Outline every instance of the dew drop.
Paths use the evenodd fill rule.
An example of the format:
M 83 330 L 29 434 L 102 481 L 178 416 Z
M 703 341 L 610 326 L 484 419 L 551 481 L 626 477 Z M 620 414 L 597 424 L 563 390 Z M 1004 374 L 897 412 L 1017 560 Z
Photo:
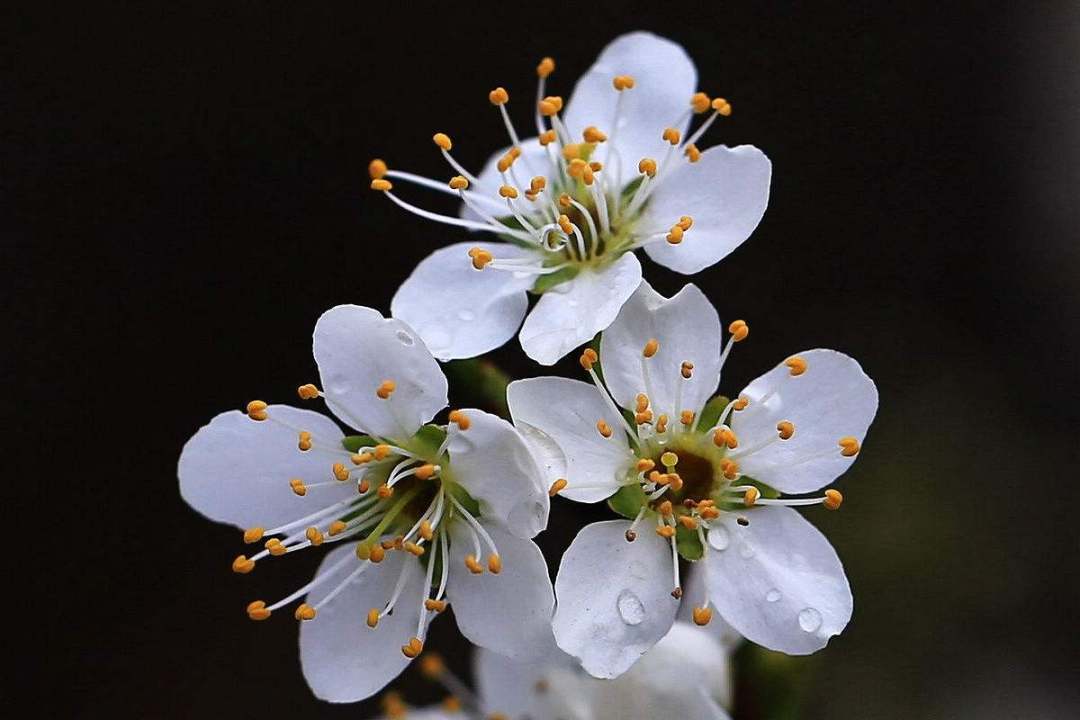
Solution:
M 804 632 L 811 633 L 816 632 L 821 626 L 823 622 L 823 618 L 820 612 L 816 608 L 808 607 L 800 611 L 798 615 L 798 622 L 800 627 Z
M 476 315 L 475 312 L 469 309 L 462 309 L 457 312 L 457 316 L 460 320 L 468 322 L 476 319 Z
M 756 552 L 756 548 L 748 543 L 743 543 L 740 549 L 740 554 L 742 558 L 747 559 L 753 558 Z
M 774 588 L 768 591 L 765 596 L 766 601 L 770 603 L 774 603 L 779 601 L 781 599 L 782 595 L 780 591 Z
M 644 620 L 645 612 L 643 605 L 637 596 L 631 590 L 624 590 L 618 595 L 617 602 L 617 609 L 620 617 L 625 624 L 630 625 L 638 625 Z
M 343 395 L 349 392 L 351 387 L 346 377 L 342 375 L 333 375 L 326 381 L 326 388 L 332 395 Z
M 708 536 L 708 541 L 711 546 L 718 551 L 722 551 L 727 549 L 730 543 L 730 533 L 726 527 L 718 526 L 710 530 Z
M 403 331 L 398 331 L 396 334 L 398 341 L 402 344 L 406 346 L 412 346 L 414 342 L 413 338 L 407 332 Z
M 568 307 L 572 308 L 576 308 L 578 306 L 579 302 L 577 299 L 573 298 L 568 298 L 567 303 Z

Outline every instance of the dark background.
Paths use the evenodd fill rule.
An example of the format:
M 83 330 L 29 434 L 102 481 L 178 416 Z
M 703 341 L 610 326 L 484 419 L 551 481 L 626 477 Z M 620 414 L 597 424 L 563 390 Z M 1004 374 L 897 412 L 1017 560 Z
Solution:
M 455 155 L 473 170 L 505 139 L 486 95 L 496 84 L 508 87 L 517 127 L 529 128 L 537 59 L 552 54 L 559 64 L 549 88 L 565 96 L 605 43 L 627 30 L 647 28 L 681 42 L 698 65 L 701 89 L 728 97 L 736 109 L 702 143 L 757 144 L 775 164 L 770 208 L 750 242 L 696 279 L 727 318 L 745 317 L 755 330 L 729 362 L 723 388 L 730 393 L 792 351 L 823 345 L 857 357 L 881 389 L 882 407 L 859 462 L 842 481 L 844 511 L 807 513 L 837 545 L 857 597 L 854 621 L 813 662 L 805 718 L 1063 718 L 1077 715 L 1078 479 L 1076 470 L 1080 151 L 1080 12 L 1074 3 L 856 3 L 794 8 L 738 4 L 515 6 L 520 14 L 458 3 L 277 6 L 233 1 L 201 5 L 117 4 L 3 10 L 3 233 L 7 396 L 6 467 L 8 681 L 29 710 L 84 716 L 367 716 L 372 706 L 331 706 L 312 699 L 300 674 L 292 620 L 250 623 L 242 611 L 248 599 L 284 595 L 311 574 L 315 552 L 243 578 L 227 571 L 239 545 L 237 531 L 205 521 L 178 498 L 174 466 L 183 442 L 213 415 L 257 397 L 289 402 L 298 383 L 316 380 L 309 333 L 322 310 L 348 301 L 387 310 L 394 289 L 420 259 L 463 234 L 407 215 L 366 189 L 371 157 L 437 178 L 449 176 L 429 138 L 439 130 L 455 138 Z M 554 563 L 580 523 L 607 511 L 558 501 L 542 543 Z M 431 641 L 464 670 L 466 663 L 451 620 L 441 620 Z M 492 356 L 517 376 L 537 374 L 514 342 Z M 685 281 L 643 259 L 652 284 L 670 294 Z M 403 196 L 449 213 L 454 202 L 409 188 Z

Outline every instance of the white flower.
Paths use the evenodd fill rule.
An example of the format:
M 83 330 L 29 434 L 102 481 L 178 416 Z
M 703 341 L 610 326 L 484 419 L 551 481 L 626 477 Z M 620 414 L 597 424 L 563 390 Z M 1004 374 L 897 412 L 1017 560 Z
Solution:
M 641 248 L 655 261 L 680 273 L 693 274 L 719 261 L 750 236 L 762 217 L 768 201 L 771 165 L 765 154 L 752 146 L 697 148 L 698 141 L 718 117 L 731 114 L 731 104 L 696 91 L 697 70 L 681 46 L 649 33 L 637 32 L 613 40 L 577 84 L 563 112 L 562 98 L 546 95 L 546 82 L 555 65 L 549 57 L 539 63 L 535 115 L 538 137 L 520 139 L 507 113 L 508 93 L 499 87 L 488 95 L 502 116 L 512 145 L 497 152 L 477 177 L 453 159 L 451 138 L 441 132 L 433 138 L 455 174 L 449 185 L 387 167 L 381 159 L 371 162 L 372 185 L 400 206 L 423 217 L 458 227 L 494 233 L 502 242 L 464 242 L 440 249 L 421 262 L 393 299 L 391 314 L 412 324 L 438 359 L 470 358 L 501 346 L 516 333 L 527 311 L 527 291 L 543 294 L 519 332 L 521 345 L 531 358 L 548 366 L 608 326 L 641 280 L 641 267 L 634 251 Z M 437 214 L 409 204 L 394 194 L 392 179 L 458 195 L 464 201 L 461 218 Z M 712 111 L 691 135 L 692 116 Z
M 253 557 L 237 556 L 232 570 L 245 574 L 265 559 L 313 546 L 345 542 L 326 556 L 312 581 L 278 602 L 249 604 L 248 614 L 258 621 L 306 595 L 294 615 L 303 621 L 299 643 L 304 674 L 317 696 L 336 703 L 361 700 L 383 688 L 421 651 L 430 620 L 452 601 L 460 630 L 472 642 L 512 657 L 528 658 L 547 651 L 553 595 L 544 559 L 531 538 L 546 526 L 549 500 L 538 468 L 521 437 L 509 423 L 479 410 L 451 411 L 448 426 L 425 424 L 447 404 L 447 380 L 419 337 L 405 323 L 360 306 L 339 306 L 324 313 L 315 327 L 313 346 L 324 390 L 306 384 L 299 389 L 300 398 L 323 397 L 337 418 L 367 435 L 347 438 L 333 420 L 317 412 L 253 401 L 246 411 L 219 414 L 186 444 L 179 462 L 180 490 L 186 501 L 209 518 L 245 528 L 244 542 L 265 544 Z
M 817 349 L 794 355 L 748 385 L 734 402 L 709 401 L 732 347 L 750 332 L 743 320 L 732 322 L 728 344 L 721 350 L 721 325 L 715 309 L 693 284 L 667 300 L 643 283 L 602 337 L 599 354 L 587 349 L 580 360 L 595 384 L 560 378 L 538 378 L 511 383 L 507 396 L 515 424 L 532 443 L 550 478 L 559 478 L 550 489 L 576 501 L 593 502 L 610 497 L 609 504 L 628 519 L 594 523 L 582 529 L 563 557 L 556 582 L 557 608 L 553 623 L 557 643 L 597 677 L 616 677 L 669 630 L 682 596 L 678 558 L 702 559 L 706 572 L 705 592 L 695 599 L 694 620 L 707 624 L 714 608 L 742 635 L 763 646 L 792 654 L 812 653 L 841 631 L 851 616 L 852 598 L 840 561 L 828 541 L 791 507 L 818 503 L 835 510 L 842 498 L 834 489 L 812 498 L 781 499 L 779 493 L 809 494 L 835 479 L 853 463 L 879 402 L 875 386 L 854 360 L 836 351 Z M 602 361 L 603 383 L 596 372 Z

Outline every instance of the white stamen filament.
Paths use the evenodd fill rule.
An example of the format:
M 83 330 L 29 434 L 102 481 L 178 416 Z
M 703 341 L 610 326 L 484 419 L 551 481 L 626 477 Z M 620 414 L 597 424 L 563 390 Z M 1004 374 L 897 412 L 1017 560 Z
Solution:
M 400 207 L 410 212 L 426 219 L 454 226 L 502 234 L 508 234 L 526 240 L 532 239 L 527 235 L 504 225 L 497 227 L 488 224 L 444 215 L 424 210 L 402 200 L 389 190 L 383 193 Z M 476 207 L 469 205 L 472 209 L 483 215 Z M 460 195 L 465 201 L 465 194 Z
M 272 612 L 291 603 L 311 590 L 329 578 L 348 562 L 356 562 L 355 556 L 346 556 L 321 573 L 317 574 L 312 580 L 281 600 L 265 608 Z

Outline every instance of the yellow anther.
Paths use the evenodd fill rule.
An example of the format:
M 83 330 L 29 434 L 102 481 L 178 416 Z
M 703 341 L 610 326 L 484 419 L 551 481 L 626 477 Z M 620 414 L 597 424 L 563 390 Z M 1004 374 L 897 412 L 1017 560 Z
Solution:
M 493 254 L 478 247 L 473 247 L 467 252 L 472 261 L 473 267 L 478 270 L 482 270 L 486 265 L 494 260 Z
M 583 132 L 583 139 L 588 143 L 599 143 L 607 140 L 607 136 L 595 126 L 587 126 Z
M 563 105 L 562 97 L 556 96 L 548 96 L 540 101 L 538 107 L 541 115 L 548 117 L 555 115 L 562 109 Z
M 424 603 L 427 610 L 435 612 L 443 612 L 446 607 L 446 602 L 432 599 L 428 598 Z
M 371 547 L 369 559 L 372 562 L 377 564 L 382 562 L 385 558 L 386 550 L 382 547 L 378 545 Z
M 806 361 L 802 357 L 794 356 L 785 361 L 785 365 L 790 368 L 790 376 L 798 376 L 806 372 L 808 366 Z
M 675 535 L 676 531 L 674 526 L 668 525 L 663 525 L 656 529 L 657 534 L 664 538 L 669 539 Z
M 546 188 L 547 184 L 547 179 L 543 176 L 536 176 L 531 179 L 530 186 L 531 191 L 535 193 L 539 192 Z
M 502 87 L 498 87 L 489 93 L 489 101 L 494 105 L 498 106 L 506 103 L 509 99 L 507 91 Z
M 825 490 L 825 498 L 823 502 L 824 507 L 830 510 L 838 510 L 843 500 L 843 496 L 839 491 L 832 489 Z
M 695 412 L 688 410 L 683 410 L 680 414 L 680 423 L 685 426 L 689 426 L 692 425 L 695 419 Z
M 378 625 L 380 617 L 380 610 L 373 608 L 368 611 L 367 615 L 366 622 L 369 628 L 374 628 Z
M 672 490 L 677 492 L 682 489 L 683 485 L 683 481 L 681 477 L 676 473 L 672 472 L 667 475 Z
M 231 567 L 233 572 L 240 574 L 246 574 L 252 571 L 255 566 L 255 562 L 243 555 L 239 555 L 234 560 Z
M 410 639 L 408 644 L 401 647 L 402 653 L 408 658 L 412 659 L 420 655 L 423 649 L 423 643 L 418 638 L 414 637 Z
M 265 532 L 265 528 L 261 526 L 251 528 L 244 531 L 243 536 L 244 543 L 249 544 L 257 542 L 262 538 Z
M 258 600 L 249 604 L 246 609 L 250 619 L 258 621 L 264 620 L 270 617 L 271 611 L 266 609 L 264 601 Z
M 739 476 L 739 463 L 729 459 L 723 459 L 720 464 L 721 471 L 725 478 L 729 480 L 729 481 L 734 480 Z
M 641 412 L 635 413 L 635 421 L 637 425 L 641 425 L 652 422 L 653 417 L 653 412 L 650 410 L 646 410 Z
M 679 225 L 675 225 L 670 228 L 669 234 L 665 238 L 668 243 L 674 245 L 680 244 L 683 241 L 684 231 Z
M 330 525 L 327 533 L 331 536 L 335 536 L 339 534 L 345 530 L 347 526 L 346 522 L 339 520 L 334 520 Z
M 603 168 L 602 162 L 594 161 L 590 161 L 588 164 L 589 168 L 594 172 L 600 172 Z
M 298 435 L 298 449 L 302 451 L 307 451 L 311 449 L 312 445 L 312 436 L 310 432 L 302 431 Z
M 538 65 L 536 69 L 537 75 L 541 78 L 547 78 L 555 69 L 555 61 L 550 57 L 544 57 Z
M 844 457 L 853 457 L 861 450 L 861 446 L 856 438 L 852 436 L 848 436 L 840 439 L 838 442 L 839 446 L 842 448 L 841 453 Z
M 474 574 L 482 574 L 484 570 L 483 566 L 478 563 L 476 557 L 472 555 L 467 555 L 464 562 L 465 566 Z
M 661 414 L 657 420 L 655 427 L 657 432 L 662 434 L 666 432 L 669 417 L 665 414 Z
M 441 133 L 436 133 L 432 139 L 433 141 L 441 150 L 448 151 L 452 149 L 452 143 L 448 135 Z
M 597 429 L 602 436 L 609 439 L 612 435 L 612 430 L 604 420 L 598 420 L 596 424 Z
M 442 708 L 446 713 L 453 714 L 460 713 L 462 707 L 461 700 L 455 696 L 451 695 L 444 698 L 441 703 Z
M 506 173 L 514 163 L 517 157 L 513 153 L 508 153 L 500 158 L 497 163 L 497 168 L 500 173 Z
M 664 500 L 658 507 L 658 511 L 665 517 L 671 517 L 673 513 L 673 504 L 668 500 Z
M 380 398 L 385 400 L 389 398 L 396 388 L 396 384 L 391 380 L 387 380 L 382 382 L 376 392 L 376 395 Z
M 782 421 L 776 425 L 780 440 L 785 440 L 790 439 L 793 435 L 795 430 L 793 424 L 788 421 Z
M 710 608 L 702 607 L 693 607 L 693 619 L 696 625 L 700 626 L 704 626 L 708 625 L 712 618 L 712 611 Z
M 735 411 L 740 411 L 745 409 L 749 403 L 749 401 L 745 396 L 741 396 L 733 402 L 733 407 Z
M 595 178 L 593 169 L 589 166 L 586 166 L 582 174 L 582 178 L 581 178 L 585 185 L 592 185 Z
M 737 437 L 734 432 L 727 428 L 722 428 L 717 429 L 714 433 L 713 440 L 714 444 L 718 447 L 726 447 L 729 449 L 734 449 L 738 447 L 739 442 Z
M 377 461 L 382 461 L 391 454 L 392 450 L 391 446 L 386 444 L 379 444 L 374 447 L 373 451 L 374 459 Z
M 375 191 L 384 192 L 391 190 L 393 186 L 391 182 L 384 179 L 373 179 L 370 184 L 370 188 Z
M 395 542 L 392 538 L 387 540 L 383 540 L 380 544 L 384 550 L 391 550 L 395 549 Z
M 583 368 L 588 371 L 592 369 L 594 363 L 598 361 L 598 355 L 592 348 L 586 348 L 579 359 L 579 361 Z
M 431 679 L 437 679 L 442 675 L 446 668 L 441 656 L 432 652 L 428 652 L 423 655 L 420 660 L 419 668 L 422 674 Z M 434 602 L 429 599 L 425 603 L 426 607 L 428 602 Z
M 419 529 L 420 535 L 425 541 L 430 542 L 434 536 L 431 521 L 425 520 L 421 522 L 420 531 Z
M 683 231 L 688 231 L 692 227 L 693 223 L 693 218 L 690 216 L 681 216 L 679 221 L 677 225 L 682 228 Z
M 559 493 L 559 492 L 567 487 L 568 481 L 564 478 L 559 478 L 550 486 L 549 491 L 549 495 L 553 497 Z
M 493 553 L 488 556 L 488 569 L 493 574 L 499 574 L 502 568 L 501 563 L 501 557 L 497 554 Z
M 298 396 L 302 399 L 306 400 L 318 397 L 319 391 L 315 384 L 305 384 L 298 387 Z
M 690 104 L 697 115 L 705 112 L 709 109 L 711 101 L 708 95 L 703 92 L 698 92 L 693 94 L 690 100 Z
M 425 480 L 432 478 L 436 472 L 436 465 L 428 463 L 417 468 L 414 472 L 416 479 Z
M 403 543 L 404 550 L 418 557 L 422 556 L 425 552 L 425 548 L 410 541 Z
M 306 621 L 313 620 L 316 616 L 316 609 L 306 604 L 301 604 L 295 611 L 294 616 L 297 620 Z
M 349 472 L 343 463 L 334 463 L 332 467 L 333 474 L 338 481 L 344 481 L 349 479 Z
M 680 371 L 681 376 L 685 379 L 690 379 L 692 376 L 694 365 L 692 362 L 686 361 L 681 364 Z
M 676 129 L 672 127 L 666 127 L 662 134 L 662 139 L 674 146 L 677 146 L 681 140 L 681 133 Z
M 747 323 L 741 319 L 733 321 L 729 326 L 728 330 L 731 335 L 734 342 L 740 342 L 748 336 L 749 330 Z
M 278 538 L 272 538 L 264 544 L 264 548 L 269 551 L 270 555 L 277 557 L 286 554 L 288 550 L 286 546 L 284 546 Z
M 659 485 L 667 485 L 669 482 L 669 475 L 663 474 L 656 470 L 652 470 L 647 477 L 650 482 Z
M 701 158 L 702 154 L 695 144 L 690 144 L 685 147 L 684 154 L 690 163 L 697 163 Z
M 318 546 L 324 541 L 325 537 L 316 527 L 309 527 L 305 533 L 306 536 L 313 546 Z
M 698 523 L 690 516 L 685 515 L 679 517 L 677 521 L 680 525 L 689 530 L 696 530 L 698 527 Z
M 655 463 L 653 460 L 646 458 L 642 458 L 637 461 L 636 468 L 637 472 L 649 472 L 655 468 Z
M 499 194 L 504 198 L 511 199 L 515 199 L 518 197 L 518 193 L 517 189 L 511 186 L 507 185 L 502 185 L 499 190 Z
M 460 410 L 454 410 L 449 413 L 448 420 L 452 423 L 457 424 L 460 430 L 468 430 L 471 426 L 471 422 L 468 416 Z
M 670 469 L 676 466 L 679 460 L 678 454 L 668 451 L 662 454 L 660 459 L 662 464 L 667 468 Z
M 720 512 L 717 508 L 713 507 L 706 507 L 700 511 L 701 517 L 706 520 L 716 519 L 716 518 L 720 517 Z
M 380 485 L 377 491 L 378 496 L 382 499 L 387 499 L 392 496 L 394 491 L 393 487 L 385 484 Z
M 373 454 L 369 452 L 364 452 L 362 453 L 354 454 L 349 458 L 353 464 L 359 466 L 367 463 L 373 460 L 374 458 Z
M 656 354 L 659 348 L 659 342 L 654 338 L 647 340 L 642 353 L 645 358 L 651 358 Z
M 732 106 L 723 98 L 717 98 L 712 100 L 711 105 L 712 109 L 724 116 L 730 116 L 732 111 Z
M 560 206 L 564 208 L 569 208 L 572 204 L 572 200 L 568 193 L 564 193 L 560 194 L 558 201 Z
M 382 179 L 389 171 L 386 163 L 381 159 L 373 159 L 369 164 L 368 169 L 370 178 L 373 180 Z
M 759 490 L 754 487 L 750 487 L 745 492 L 743 501 L 746 506 L 753 506 L 759 498 L 760 494 Z
M 585 160 L 578 158 L 573 158 L 567 166 L 567 174 L 574 179 L 580 179 L 583 175 L 588 165 Z
M 307 491 L 306 487 L 303 481 L 299 478 L 290 479 L 289 485 L 295 494 L 302 497 L 306 495 Z
M 469 187 L 469 182 L 464 176 L 458 175 L 451 178 L 449 182 L 449 188 L 456 190 L 462 190 Z
M 252 420 L 261 421 L 266 420 L 268 416 L 267 411 L 267 404 L 263 401 L 259 400 L 255 400 L 248 403 L 246 407 L 247 414 Z
M 370 482 L 367 478 L 363 478 L 358 484 L 357 489 L 359 494 L 363 494 L 367 492 L 370 488 Z
M 649 406 L 649 399 L 647 395 L 643 394 L 638 394 L 636 398 L 636 412 L 644 412 Z
M 573 233 L 573 226 L 567 215 L 563 214 L 558 217 L 557 222 L 560 228 L 565 234 L 569 235 Z
M 655 176 L 657 169 L 657 165 L 656 161 L 650 158 L 644 158 L 639 161 L 638 170 L 639 173 L 649 176 L 650 178 Z
M 381 700 L 384 713 L 388 720 L 405 720 L 408 708 L 402 699 L 399 693 L 391 691 L 385 694 Z
M 542 146 L 546 146 L 553 142 L 557 139 L 557 135 L 555 130 L 549 130 L 544 132 L 539 135 L 539 141 Z
M 633 88 L 635 84 L 635 81 L 633 77 L 629 75 L 618 75 L 613 78 L 613 86 L 617 91 L 621 91 Z

